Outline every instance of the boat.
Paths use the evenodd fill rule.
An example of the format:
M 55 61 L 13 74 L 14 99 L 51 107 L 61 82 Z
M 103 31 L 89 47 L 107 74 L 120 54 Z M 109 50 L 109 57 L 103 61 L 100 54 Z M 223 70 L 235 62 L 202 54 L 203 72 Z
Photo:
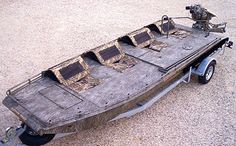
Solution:
M 15 130 L 11 128 L 7 130 L 6 137 L 1 143 L 7 143 L 11 137 L 18 135 L 23 143 L 29 145 L 41 145 L 46 143 L 53 139 L 56 133 L 66 133 L 79 132 L 83 130 L 98 126 L 107 122 L 130 116 L 145 109 L 158 100 L 163 94 L 168 92 L 181 82 L 188 82 L 192 74 L 198 75 L 200 83 L 207 84 L 211 79 L 215 69 L 216 61 L 211 55 L 225 47 L 230 47 L 234 44 L 228 38 L 212 32 L 224 32 L 225 28 L 220 25 L 209 27 L 209 21 L 214 15 L 198 5 L 194 5 L 185 8 L 193 15 L 192 18 L 196 23 L 191 27 L 181 25 L 174 22 L 175 18 L 164 16 L 159 20 L 93 49 L 78 55 L 46 70 L 24 82 L 8 90 L 7 95 L 2 103 L 17 116 L 22 123 L 20 127 Z M 194 17 L 198 13 L 200 8 L 202 8 L 201 15 L 206 15 L 206 19 L 202 20 Z M 159 98 L 155 98 L 158 94 Z

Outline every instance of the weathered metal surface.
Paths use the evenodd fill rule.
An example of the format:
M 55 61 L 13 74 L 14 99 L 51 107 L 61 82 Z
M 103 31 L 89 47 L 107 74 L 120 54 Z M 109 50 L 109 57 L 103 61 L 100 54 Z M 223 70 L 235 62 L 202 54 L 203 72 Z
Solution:
M 99 55 L 101 56 L 104 61 L 109 60 L 109 59 L 114 57 L 118 55 L 120 55 L 120 50 L 119 52 L 118 48 L 114 45 L 110 47 L 105 49 L 106 50 L 103 50 L 99 51 Z
M 69 85 L 81 79 L 89 74 L 88 67 L 86 63 L 84 61 L 80 56 L 77 57 L 62 63 L 50 69 L 55 75 L 60 83 L 67 85 Z
M 132 56 L 137 58 L 138 57 L 142 55 L 143 55 L 149 51 L 149 49 L 143 48 L 135 47 L 131 45 L 129 45 L 125 43 L 121 43 L 123 42 L 120 43 L 123 48 L 124 48 L 124 52 L 129 55 L 133 55 Z
M 168 47 L 168 44 L 160 41 L 155 40 L 150 44 L 149 49 L 153 49 L 152 50 L 160 52 L 162 49 Z
M 100 80 L 89 75 L 87 76 L 82 79 L 81 80 L 69 85 L 68 87 L 73 90 L 79 93 L 80 92 L 86 90 L 87 90 L 96 86 L 99 85 L 100 81 Z
M 59 133 L 85 130 L 91 128 L 91 127 L 95 127 L 100 125 L 103 124 L 119 115 L 119 114 L 127 111 L 137 106 L 137 103 L 143 102 L 150 99 L 152 97 L 164 88 L 166 87 L 181 75 L 182 75 L 182 70 L 177 70 L 179 71 L 176 71 L 166 75 L 161 81 L 153 84 L 148 87 L 144 90 L 141 91 L 131 98 L 127 100 L 117 104 L 112 107 L 106 108 L 103 112 L 99 111 L 95 114 L 88 118 L 75 121 L 74 123 L 65 122 L 64 124 L 56 125 L 47 130 L 48 129 L 45 129 L 38 132 L 43 133 Z M 181 69 L 183 69 L 182 66 Z
M 48 76 L 43 76 L 32 83 L 28 84 L 5 98 L 3 103 L 12 111 L 24 122 L 34 130 L 42 134 L 51 133 L 72 132 L 87 129 L 104 123 L 112 119 L 121 113 L 125 112 L 132 108 L 136 107 L 138 103 L 149 99 L 182 75 L 183 70 L 205 53 L 214 50 L 215 45 L 223 41 L 216 35 L 212 34 L 206 38 L 204 32 L 194 30 L 190 28 L 180 27 L 176 24 L 174 32 L 171 32 L 168 39 L 158 31 L 154 34 L 147 28 L 142 28 L 127 35 L 132 41 L 134 45 L 126 44 L 126 42 L 119 42 L 116 40 L 96 48 L 90 51 L 96 56 L 98 60 L 84 56 L 82 58 L 79 56 L 64 62 L 50 69 L 55 75 L 58 81 L 54 80 Z M 159 71 L 162 69 L 167 69 L 167 72 Z M 177 32 L 182 29 L 185 32 Z M 149 48 L 144 47 L 149 46 Z
M 118 103 L 122 101 L 126 100 L 135 95 L 138 91 L 143 89 L 145 88 L 154 82 L 157 82 L 160 78 L 162 74 L 162 73 L 159 72 L 157 67 L 153 66 L 150 65 L 139 61 L 134 67 L 128 69 L 121 73 L 120 72 L 116 72 L 113 76 L 107 76 L 106 78 L 100 79 L 102 83 L 95 87 L 79 93 L 81 95 L 80 96 L 84 97 L 98 106 L 102 108 L 109 107 Z M 109 74 L 109 70 L 104 70 L 99 72 L 100 68 L 99 67 L 95 69 L 98 71 L 96 76 L 94 75 L 97 79 L 100 76 L 106 76 L 106 74 Z
M 178 39 L 182 39 L 186 38 L 191 35 L 191 32 L 187 30 L 185 30 L 178 28 L 180 29 L 178 29 L 174 32 L 171 34 L 171 36 L 176 37 Z
M 134 36 L 134 40 L 138 43 L 136 44 L 141 44 L 145 42 L 150 40 L 151 38 L 147 32 L 142 32 Z
M 117 40 L 113 41 L 98 47 L 90 51 L 94 53 L 101 64 L 105 65 L 109 65 L 115 62 L 120 60 L 120 59 L 124 57 L 125 54 L 124 54 L 123 50 L 117 41 L 115 41 Z
M 172 20 L 172 24 L 170 21 L 169 25 L 169 29 L 168 26 L 168 22 L 166 22 L 160 25 L 161 29 L 163 32 L 163 34 L 168 33 L 166 32 L 175 30 L 175 25 Z
M 177 31 L 177 29 L 175 25 L 175 22 L 174 21 L 170 19 L 169 22 L 169 30 L 168 27 L 168 22 L 167 20 L 163 20 L 163 22 L 160 20 L 153 23 L 147 26 L 146 27 L 157 31 L 164 35 L 168 33 L 167 32 L 170 34 L 171 34 Z M 152 28 L 153 26 L 155 28 Z
M 16 94 L 14 94 L 14 97 L 8 97 L 2 102 L 6 105 L 12 105 L 10 110 L 18 112 L 24 118 L 23 120 L 34 129 L 37 131 L 43 127 L 49 127 L 52 125 L 58 124 L 63 121 L 72 120 L 76 118 L 81 118 L 90 113 L 97 110 L 97 106 L 77 94 L 73 91 L 48 79 L 43 78 L 36 82 L 31 84 Z M 49 93 L 48 91 L 53 88 L 56 88 L 56 90 L 53 90 Z M 10 104 L 14 102 L 15 104 Z
M 168 68 L 168 67 L 177 62 L 183 58 L 191 54 L 196 51 L 199 51 L 201 48 L 215 40 L 217 37 L 213 35 L 210 35 L 210 36 L 206 38 L 204 33 L 199 33 L 195 32 L 194 35 L 189 35 L 187 38 L 183 39 L 179 39 L 170 35 L 168 39 L 167 39 L 164 37 L 162 37 L 156 36 L 155 39 L 169 45 L 164 49 L 163 49 L 158 53 L 152 50 L 150 50 L 146 53 L 144 55 L 140 56 L 141 59 L 152 63 L 163 68 L 164 69 Z
M 66 109 L 71 107 L 81 102 L 82 102 L 82 100 L 76 96 L 72 94 L 68 94 L 68 91 L 61 89 L 61 87 L 53 85 L 49 87 L 41 90 L 37 92 L 40 94 L 40 95 L 54 103 L 59 107 L 63 109 Z
M 148 28 L 143 28 L 141 29 L 140 29 L 136 31 L 132 32 L 126 35 L 131 39 L 131 40 L 133 44 L 137 47 L 141 48 L 145 47 L 149 45 L 153 42 L 154 38 L 153 34 L 151 32 Z
M 108 65 L 109 66 L 116 70 L 116 71 L 121 72 L 125 71 L 125 70 L 134 66 L 137 64 L 137 60 L 135 58 L 125 55 L 122 59 L 121 57 L 121 61 L 120 59 L 119 61 L 112 64 Z
M 84 71 L 84 69 L 82 65 L 78 62 L 74 62 L 76 63 L 73 63 L 59 70 L 60 73 L 65 80 L 67 80 L 72 77 L 75 76 L 75 75 L 80 73 Z
M 123 49 L 118 42 L 119 41 L 113 41 L 111 42 L 96 48 L 91 51 L 96 55 L 96 56 L 100 63 L 107 66 L 112 68 L 120 72 L 122 72 L 126 69 L 132 67 L 136 64 L 135 59 L 131 58 L 132 57 L 125 56 Z

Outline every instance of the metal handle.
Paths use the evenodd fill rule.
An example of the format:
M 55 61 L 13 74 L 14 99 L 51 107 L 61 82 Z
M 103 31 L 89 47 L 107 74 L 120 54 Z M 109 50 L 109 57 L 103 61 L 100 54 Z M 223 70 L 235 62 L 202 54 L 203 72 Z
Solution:
M 168 26 L 167 29 L 168 27 L 167 32 L 167 39 L 169 35 L 169 31 L 170 19 L 167 15 L 163 15 L 161 21 L 161 25 L 163 30 L 163 22 L 164 20 L 168 20 Z
M 38 79 L 42 77 L 42 73 L 41 73 L 39 74 L 38 74 L 27 80 L 19 84 L 18 84 L 15 86 L 11 88 L 6 91 L 6 95 L 10 95 L 15 91 L 20 88 L 24 87 L 30 84 Z

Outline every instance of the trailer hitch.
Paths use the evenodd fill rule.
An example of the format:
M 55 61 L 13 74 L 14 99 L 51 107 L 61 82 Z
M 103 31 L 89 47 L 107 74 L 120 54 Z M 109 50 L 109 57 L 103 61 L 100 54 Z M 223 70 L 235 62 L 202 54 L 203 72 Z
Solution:
M 5 134 L 3 138 L 0 138 L 0 146 L 11 146 L 16 138 L 20 136 L 26 129 L 26 125 L 25 124 L 22 128 L 22 126 L 14 127 L 8 127 L 5 132 Z M 23 146 L 22 144 L 18 144 L 17 146 Z

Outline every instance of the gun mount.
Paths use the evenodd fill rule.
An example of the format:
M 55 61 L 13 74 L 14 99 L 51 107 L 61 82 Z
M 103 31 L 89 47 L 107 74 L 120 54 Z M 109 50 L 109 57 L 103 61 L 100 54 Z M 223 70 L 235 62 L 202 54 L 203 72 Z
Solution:
M 196 5 L 187 6 L 186 9 L 187 10 L 189 10 L 192 16 L 192 18 L 195 22 L 192 27 L 196 29 L 200 29 L 209 32 L 214 32 L 223 33 L 225 32 L 226 24 L 228 23 L 224 22 L 219 24 L 214 24 L 209 21 L 214 17 L 216 17 L 216 15 L 215 15 L 204 8 L 200 5 L 196 4 Z

